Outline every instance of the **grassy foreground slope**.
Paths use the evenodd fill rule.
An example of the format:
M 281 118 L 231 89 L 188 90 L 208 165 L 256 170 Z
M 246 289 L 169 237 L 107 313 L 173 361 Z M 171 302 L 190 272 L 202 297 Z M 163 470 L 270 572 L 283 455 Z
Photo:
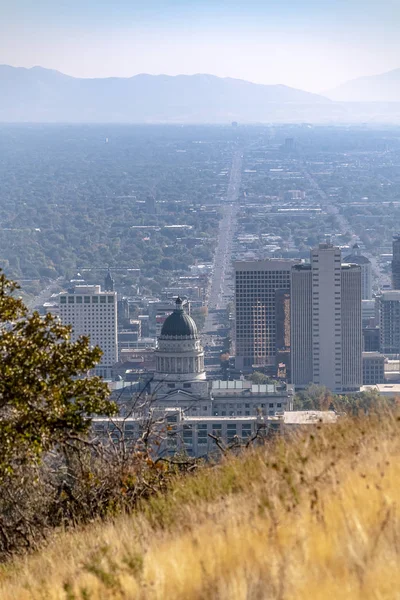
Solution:
M 262 448 L 249 450 L 238 457 L 228 457 L 218 466 L 199 469 L 194 475 L 177 478 L 167 492 L 146 502 L 136 515 L 118 518 L 114 522 L 94 524 L 82 530 L 58 534 L 43 551 L 3 566 L 0 577 L 0 599 L 5 600 L 38 599 L 42 600 L 165 599 L 183 600 L 196 599 L 297 599 L 392 599 L 400 597 L 400 522 L 398 508 L 400 503 L 400 422 L 397 416 L 387 414 L 358 420 L 344 420 L 336 426 L 318 426 L 285 440 L 280 439 Z

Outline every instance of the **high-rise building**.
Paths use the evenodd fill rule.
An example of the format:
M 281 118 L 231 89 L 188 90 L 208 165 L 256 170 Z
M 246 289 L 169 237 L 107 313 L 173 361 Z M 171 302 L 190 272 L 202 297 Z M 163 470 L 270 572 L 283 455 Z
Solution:
M 236 368 L 240 370 L 251 370 L 252 366 L 269 367 L 275 369 L 276 363 L 277 340 L 276 321 L 277 312 L 276 305 L 277 298 L 276 294 L 277 290 L 290 290 L 290 271 L 292 266 L 300 261 L 292 260 L 266 259 L 267 260 L 239 261 L 235 263 L 235 301 L 236 323 Z
M 370 260 L 366 257 L 361 254 L 358 244 L 355 244 L 352 249 L 352 253 L 344 258 L 343 261 L 345 263 L 356 264 L 361 267 L 361 292 L 362 300 L 372 300 L 372 266 Z
M 376 304 L 375 299 L 367 300 L 362 299 L 362 324 L 363 328 L 368 327 L 375 326 L 376 322 Z
M 104 351 L 101 361 L 94 370 L 95 374 L 107 378 L 111 378 L 111 369 L 118 359 L 117 344 L 117 293 L 113 291 L 101 291 L 100 285 L 79 285 L 67 292 L 60 292 L 59 297 L 59 313 L 62 323 L 72 325 L 72 340 L 74 341 L 81 335 L 89 336 L 92 346 L 98 345 Z
M 340 249 L 329 244 L 320 244 L 318 248 L 311 251 L 311 265 L 296 265 L 292 268 L 291 291 L 291 360 L 292 382 L 298 387 L 304 387 L 311 383 L 324 385 L 335 392 L 357 391 L 362 384 L 362 336 L 361 313 L 361 268 L 357 265 L 341 264 L 341 254 Z
M 393 236 L 393 247 L 392 270 L 392 288 L 395 290 L 400 290 L 400 234 Z
M 377 298 L 379 317 L 380 345 L 380 353 L 387 355 L 396 355 L 400 354 L 400 290 L 383 291 Z
M 287 290 L 280 289 L 276 291 L 275 301 L 276 319 L 276 358 L 277 374 L 283 378 L 290 382 L 290 298 L 290 291 Z
M 295 140 L 292 138 L 286 138 L 284 144 L 284 150 L 287 151 L 293 151 L 295 147 Z
M 109 268 L 104 282 L 104 287 L 105 291 L 114 291 L 114 278 L 113 280 L 111 273 Z
M 379 352 L 380 346 L 380 334 L 379 327 L 375 326 L 368 326 L 363 329 L 363 348 L 364 352 Z
M 307 264 L 293 266 L 291 275 L 291 380 L 297 387 L 306 386 L 313 381 L 313 331 L 312 276 L 311 265 Z

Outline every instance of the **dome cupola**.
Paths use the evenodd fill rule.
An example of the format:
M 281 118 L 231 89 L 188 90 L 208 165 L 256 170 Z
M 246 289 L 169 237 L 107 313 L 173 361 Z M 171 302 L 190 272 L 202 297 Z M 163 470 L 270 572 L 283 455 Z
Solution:
M 183 308 L 183 303 L 179 296 L 176 300 L 175 310 L 166 319 L 162 327 L 160 339 L 177 339 L 175 338 L 197 339 L 198 335 L 196 324 L 192 318 L 187 314 Z

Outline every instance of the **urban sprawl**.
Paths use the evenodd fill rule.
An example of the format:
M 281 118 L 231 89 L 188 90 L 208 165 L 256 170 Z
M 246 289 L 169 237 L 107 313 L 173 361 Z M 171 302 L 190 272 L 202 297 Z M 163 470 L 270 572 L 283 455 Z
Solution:
M 295 398 L 311 389 L 328 389 L 331 394 L 350 397 L 371 392 L 393 398 L 400 394 L 400 130 L 396 128 L 284 126 L 242 126 L 235 123 L 225 127 L 110 127 L 37 132 L 40 140 L 38 156 L 32 155 L 20 173 L 21 189 L 13 190 L 13 168 L 6 161 L 2 167 L 4 197 L 11 194 L 11 204 L 4 206 L 0 242 L 3 270 L 19 280 L 30 307 L 57 314 L 63 323 L 72 325 L 73 339 L 86 334 L 104 353 L 94 373 L 106 379 L 121 411 L 116 419 L 94 418 L 93 434 L 116 439 L 122 423 L 130 438 L 137 439 L 150 415 L 159 431 L 158 453 L 169 455 L 181 450 L 192 456 L 207 456 L 223 447 L 317 423 L 333 423 L 344 416 L 329 404 L 320 410 L 300 410 Z M 11 157 L 25 142 L 23 130 L 9 139 Z M 75 182 L 72 188 L 64 170 L 67 161 Z M 51 173 L 59 173 L 58 184 L 52 183 Z

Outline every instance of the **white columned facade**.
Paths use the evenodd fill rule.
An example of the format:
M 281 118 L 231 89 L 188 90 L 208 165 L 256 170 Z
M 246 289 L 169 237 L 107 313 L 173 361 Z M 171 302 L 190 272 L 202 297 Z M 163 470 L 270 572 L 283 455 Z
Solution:
M 161 334 L 158 338 L 158 346 L 155 352 L 156 356 L 156 368 L 151 389 L 159 398 L 181 389 L 200 398 L 208 397 L 208 386 L 204 364 L 204 353 L 194 320 L 183 309 L 182 302 L 179 297 L 176 302 L 176 308 L 163 324 Z

